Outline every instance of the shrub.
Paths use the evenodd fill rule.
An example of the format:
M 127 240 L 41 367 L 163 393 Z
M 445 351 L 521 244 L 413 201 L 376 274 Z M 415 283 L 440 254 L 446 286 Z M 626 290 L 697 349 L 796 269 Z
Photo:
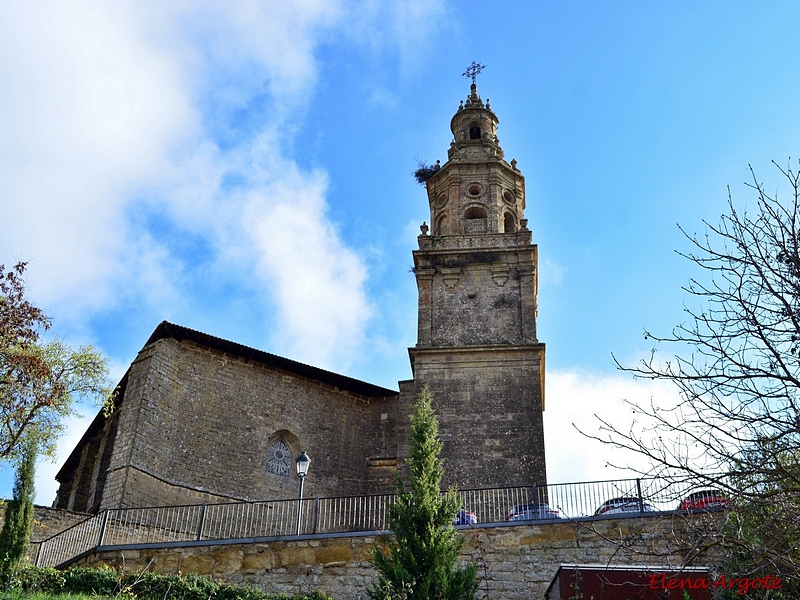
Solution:
M 317 591 L 301 596 L 291 596 L 271 594 L 255 588 L 231 584 L 196 575 L 163 575 L 148 571 L 140 572 L 119 572 L 109 567 L 98 567 L 78 566 L 61 571 L 51 568 L 41 568 L 25 565 L 8 571 L 0 580 L 0 592 L 48 593 L 55 594 L 67 593 L 85 595 L 108 596 L 141 600 L 250 600 L 332 600 L 325 595 Z
M 5 520 L 0 535 L 0 569 L 4 571 L 12 569 L 19 564 L 27 554 L 32 530 L 34 507 L 33 503 L 34 493 L 35 462 L 37 457 L 37 444 L 34 438 L 26 440 L 22 456 L 19 460 L 16 469 L 12 500 L 8 501 L 5 507 Z

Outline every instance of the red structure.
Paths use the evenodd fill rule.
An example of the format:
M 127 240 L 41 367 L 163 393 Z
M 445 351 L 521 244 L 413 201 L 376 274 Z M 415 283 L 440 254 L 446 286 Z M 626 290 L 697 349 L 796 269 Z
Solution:
M 686 567 L 679 570 L 672 566 L 663 567 L 639 565 L 561 565 L 545 593 L 545 600 L 568 600 L 582 594 L 583 600 L 685 600 L 684 591 L 688 592 L 692 600 L 711 600 L 714 586 L 716 582 L 705 567 Z

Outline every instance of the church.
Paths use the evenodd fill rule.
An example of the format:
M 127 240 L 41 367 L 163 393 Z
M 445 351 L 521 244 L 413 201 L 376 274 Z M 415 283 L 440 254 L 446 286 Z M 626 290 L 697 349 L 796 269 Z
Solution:
M 294 498 L 298 489 L 293 460 L 303 451 L 311 457 L 313 474 L 305 482 L 306 496 L 327 497 L 392 492 L 408 454 L 409 416 L 414 397 L 427 387 L 432 393 L 443 445 L 444 483 L 464 489 L 526 484 L 546 485 L 543 425 L 545 350 L 536 333 L 538 256 L 524 213 L 526 204 L 524 179 L 515 160 L 506 161 L 497 136 L 498 117 L 480 97 L 473 77 L 469 96 L 459 106 L 449 125 L 453 136 L 446 163 L 431 169 L 425 182 L 430 208 L 430 226 L 423 222 L 413 260 L 418 292 L 417 344 L 409 350 L 413 377 L 391 390 L 166 322 L 158 325 L 118 385 L 112 414 L 99 413 L 56 476 L 60 486 L 53 507 L 86 512 L 118 508 Z

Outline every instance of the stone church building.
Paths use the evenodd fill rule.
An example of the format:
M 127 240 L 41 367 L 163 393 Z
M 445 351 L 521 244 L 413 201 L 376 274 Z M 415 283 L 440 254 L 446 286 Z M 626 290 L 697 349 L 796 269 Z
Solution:
M 418 342 L 409 352 L 414 379 L 400 382 L 397 392 L 166 322 L 156 328 L 119 384 L 113 415 L 98 414 L 57 475 L 60 485 L 54 507 L 91 512 L 109 508 L 294 498 L 298 489 L 293 459 L 303 450 L 313 459 L 306 485 L 306 496 L 342 496 L 394 491 L 395 474 L 408 454 L 409 410 L 415 396 L 426 386 L 432 391 L 444 446 L 445 484 L 457 484 L 461 489 L 546 482 L 543 427 L 545 348 L 536 335 L 538 258 L 525 217 L 525 181 L 514 160 L 507 163 L 497 137 L 498 117 L 479 96 L 475 83 L 450 122 L 453 137 L 446 162 L 426 180 L 431 226 L 423 224 L 413 256 L 418 292 Z

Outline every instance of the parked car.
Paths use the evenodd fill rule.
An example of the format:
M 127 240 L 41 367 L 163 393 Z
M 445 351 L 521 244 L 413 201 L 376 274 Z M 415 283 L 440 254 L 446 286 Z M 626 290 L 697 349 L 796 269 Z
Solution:
M 680 502 L 677 510 L 707 510 L 721 508 L 726 506 L 728 502 L 727 498 L 718 490 L 711 489 L 707 489 L 692 493 Z
M 477 518 L 475 514 L 465 509 L 460 509 L 456 515 L 453 522 L 454 525 L 472 525 L 477 524 Z
M 620 497 L 606 501 L 596 510 L 595 515 L 601 515 L 625 513 L 654 512 L 655 510 L 651 505 L 644 501 L 640 502 L 639 498 L 633 497 Z
M 513 506 L 508 515 L 507 520 L 512 521 L 532 520 L 553 519 L 562 519 L 558 511 L 550 508 L 546 503 L 530 503 L 528 504 Z

